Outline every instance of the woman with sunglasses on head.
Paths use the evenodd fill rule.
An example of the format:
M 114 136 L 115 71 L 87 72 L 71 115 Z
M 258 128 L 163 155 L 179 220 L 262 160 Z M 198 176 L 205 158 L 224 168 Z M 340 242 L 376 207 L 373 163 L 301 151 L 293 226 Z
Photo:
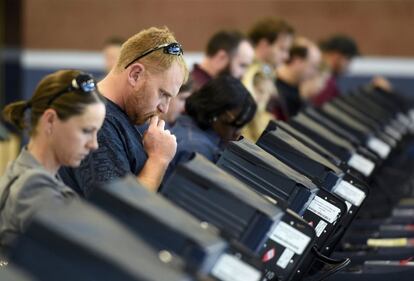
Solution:
M 28 101 L 21 101 L 10 104 L 4 109 L 3 114 L 6 120 L 21 129 L 29 127 L 30 137 L 27 146 L 23 147 L 17 159 L 10 164 L 5 173 L 0 179 L 0 246 L 8 246 L 18 234 L 24 231 L 34 213 L 47 205 L 59 205 L 76 197 L 75 192 L 61 181 L 57 173 L 61 166 L 67 166 L 76 167 L 90 151 L 97 149 L 97 133 L 102 125 L 105 115 L 105 105 L 96 87 L 96 83 L 90 75 L 72 70 L 65 70 L 53 73 L 43 78 L 38 85 L 32 98 Z
M 217 161 L 220 152 L 229 141 L 237 140 L 244 125 L 251 121 L 255 114 L 257 105 L 251 95 L 239 80 L 229 75 L 224 75 L 210 81 L 186 100 L 186 114 L 179 117 L 171 130 L 177 139 L 177 152 L 169 167 L 168 176 L 179 163 L 189 160 L 194 152 L 200 153 L 213 162 Z

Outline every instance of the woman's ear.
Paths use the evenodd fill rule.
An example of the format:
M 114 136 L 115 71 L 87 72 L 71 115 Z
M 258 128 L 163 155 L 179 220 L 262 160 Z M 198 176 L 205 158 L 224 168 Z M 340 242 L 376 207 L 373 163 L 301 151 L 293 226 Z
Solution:
M 53 109 L 49 108 L 43 113 L 41 118 L 40 121 L 46 133 L 49 135 L 53 132 L 53 128 L 55 124 L 58 120 L 59 118 L 56 111 Z

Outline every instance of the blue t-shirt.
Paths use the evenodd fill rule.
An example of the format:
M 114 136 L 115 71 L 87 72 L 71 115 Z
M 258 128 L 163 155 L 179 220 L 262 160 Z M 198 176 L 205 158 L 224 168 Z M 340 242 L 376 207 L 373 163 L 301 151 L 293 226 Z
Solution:
M 129 119 L 127 115 L 118 105 L 107 99 L 106 104 L 106 116 L 102 127 L 98 133 L 98 138 L 99 148 L 95 151 L 91 153 L 83 160 L 78 168 L 71 168 L 65 167 L 60 170 L 60 175 L 65 183 L 79 193 L 87 197 L 93 190 L 97 183 L 107 182 L 117 178 L 122 177 L 129 173 L 138 175 L 147 160 L 147 156 L 142 145 L 142 134 Z
M 178 164 L 188 161 L 195 152 L 201 154 L 214 163 L 218 160 L 221 149 L 221 140 L 218 134 L 211 129 L 203 130 L 197 124 L 189 115 L 181 115 L 171 129 L 171 133 L 175 135 L 177 140 L 177 151 L 175 157 L 171 162 L 164 178 L 164 182 L 168 178 Z

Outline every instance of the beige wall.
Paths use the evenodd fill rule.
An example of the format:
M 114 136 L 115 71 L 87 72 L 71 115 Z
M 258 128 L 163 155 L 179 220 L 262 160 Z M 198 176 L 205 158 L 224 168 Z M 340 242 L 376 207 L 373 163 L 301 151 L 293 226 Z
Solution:
M 0 141 L 0 176 L 2 176 L 7 166 L 11 161 L 15 160 L 18 154 L 20 147 L 20 139 L 16 135 L 10 134 L 9 136 L 10 138 L 6 141 Z
M 291 22 L 299 33 L 315 39 L 320 39 L 334 32 L 345 32 L 357 39 L 363 53 L 371 55 L 414 56 L 414 1 L 405 0 L 261 0 L 24 0 L 23 17 L 23 47 L 35 49 L 71 49 L 98 50 L 105 39 L 113 34 L 127 37 L 145 27 L 167 25 L 172 29 L 188 51 L 200 51 L 211 34 L 221 28 L 238 28 L 244 31 L 258 18 L 271 15 L 280 16 Z

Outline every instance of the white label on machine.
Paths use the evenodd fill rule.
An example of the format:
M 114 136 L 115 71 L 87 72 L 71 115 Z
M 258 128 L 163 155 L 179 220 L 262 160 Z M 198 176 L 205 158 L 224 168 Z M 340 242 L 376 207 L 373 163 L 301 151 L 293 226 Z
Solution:
M 370 137 L 367 144 L 370 149 L 378 154 L 381 158 L 385 159 L 389 154 L 391 150 L 391 147 L 380 139 L 374 137 Z
M 285 269 L 294 255 L 294 252 L 287 248 L 283 251 L 283 252 L 281 256 L 279 258 L 276 264 L 280 267 L 284 269 Z
M 239 259 L 231 255 L 227 254 L 223 254 L 214 266 L 212 270 L 212 275 L 220 280 L 225 281 L 242 281 L 246 280 L 253 281 L 259 281 L 261 277 L 261 273 L 260 271 L 245 263 Z
M 320 197 L 316 196 L 312 201 L 308 207 L 307 209 L 311 211 L 330 223 L 332 223 L 336 221 L 340 212 L 340 209 L 327 201 Z
M 360 172 L 366 176 L 370 176 L 370 175 L 375 167 L 375 164 L 371 161 L 368 159 L 364 157 L 359 154 L 356 153 L 352 155 L 353 156 L 349 159 L 348 164 L 349 166 L 355 169 Z
M 323 231 L 326 227 L 328 224 L 324 221 L 322 220 L 321 219 L 315 228 L 315 231 L 318 238 L 322 233 Z
M 402 123 L 407 127 L 410 127 L 411 125 L 411 121 L 405 114 L 399 113 L 397 115 L 398 120 Z
M 270 234 L 269 238 L 280 244 L 286 248 L 291 249 L 295 254 L 301 255 L 306 247 L 310 241 L 310 237 L 302 233 L 283 221 L 281 221 Z
M 366 195 L 364 192 L 347 181 L 341 180 L 338 185 L 334 188 L 333 192 L 337 195 L 356 206 L 360 206 L 363 200 L 365 199 Z
M 408 121 L 410 122 L 410 126 L 409 127 L 412 132 L 414 129 L 414 110 L 410 110 L 407 114 Z
M 401 134 L 395 130 L 395 129 L 390 126 L 386 126 L 385 128 L 385 132 L 395 139 L 396 140 L 400 140 L 401 138 Z

